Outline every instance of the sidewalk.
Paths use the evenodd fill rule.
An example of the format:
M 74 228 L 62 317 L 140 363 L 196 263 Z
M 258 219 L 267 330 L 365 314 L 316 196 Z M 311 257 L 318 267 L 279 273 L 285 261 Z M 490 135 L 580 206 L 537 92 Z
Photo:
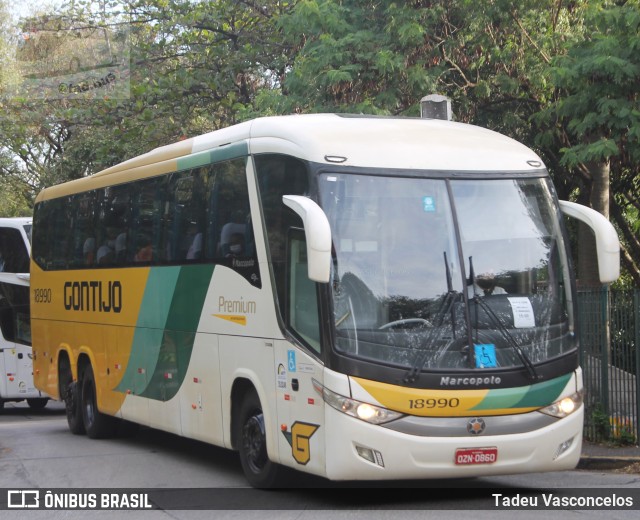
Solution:
M 583 440 L 582 453 L 578 468 L 585 469 L 616 469 L 636 463 L 640 463 L 640 446 L 618 446 L 601 443 L 595 443 Z

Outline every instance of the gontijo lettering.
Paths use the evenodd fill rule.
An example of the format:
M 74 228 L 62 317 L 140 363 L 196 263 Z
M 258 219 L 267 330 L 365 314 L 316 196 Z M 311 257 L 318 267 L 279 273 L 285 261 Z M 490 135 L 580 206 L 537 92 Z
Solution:
M 69 281 L 64 283 L 64 306 L 66 310 L 97 312 L 109 312 L 120 313 L 122 308 L 122 284 L 118 281 L 110 281 L 106 283 L 99 281 L 91 281 L 71 282 Z

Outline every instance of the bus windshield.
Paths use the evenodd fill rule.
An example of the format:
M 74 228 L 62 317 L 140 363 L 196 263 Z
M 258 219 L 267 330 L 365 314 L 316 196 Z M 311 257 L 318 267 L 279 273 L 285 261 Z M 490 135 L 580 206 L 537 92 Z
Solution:
M 547 178 L 454 179 L 342 174 L 322 174 L 319 181 L 321 202 L 332 228 L 334 253 L 331 285 L 335 333 L 335 350 L 344 355 L 415 371 L 451 369 L 472 370 L 524 367 L 535 374 L 535 365 L 576 349 L 568 262 L 552 188 Z

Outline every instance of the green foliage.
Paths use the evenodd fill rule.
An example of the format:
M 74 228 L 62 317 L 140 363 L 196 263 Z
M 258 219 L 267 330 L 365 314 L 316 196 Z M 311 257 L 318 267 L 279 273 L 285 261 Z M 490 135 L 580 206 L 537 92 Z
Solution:
M 41 187 L 90 174 L 161 145 L 262 115 L 305 112 L 345 112 L 418 116 L 420 98 L 429 93 L 442 93 L 452 98 L 455 119 L 498 130 L 536 149 L 549 168 L 560 197 L 588 200 L 592 180 L 584 164 L 607 160 L 611 167 L 612 215 L 625 244 L 624 264 L 636 284 L 640 284 L 640 243 L 637 238 L 640 203 L 640 113 L 637 86 L 640 82 L 639 2 L 602 0 L 494 0 L 485 3 L 472 0 L 290 0 L 198 0 L 69 0 L 60 12 L 69 19 L 92 24 L 108 14 L 126 19 L 130 61 L 129 91 L 125 98 L 42 100 L 14 97 L 11 102 L 0 100 L 0 160 L 0 174 L 28 187 L 28 202 Z M 9 83 L 7 67 L 2 68 L 0 88 Z
M 93 173 L 156 147 L 237 122 L 238 114 L 251 112 L 256 92 L 276 86 L 287 59 L 271 19 L 289 7 L 289 3 L 271 0 L 260 3 L 208 0 L 195 3 L 188 0 L 110 0 L 105 7 L 105 1 L 77 0 L 63 7 L 58 17 L 79 24 L 98 24 L 106 12 L 125 28 L 130 39 L 129 90 L 126 96 L 85 99 L 40 100 L 27 97 L 5 100 L 0 119 L 0 145 L 14 160 L 12 170 L 3 169 L 1 173 L 23 179 L 35 194 L 45 186 Z
M 604 410 L 602 406 L 598 403 L 591 410 L 590 418 L 596 433 L 596 438 L 605 440 L 609 440 L 611 435 L 611 426 L 608 414 Z

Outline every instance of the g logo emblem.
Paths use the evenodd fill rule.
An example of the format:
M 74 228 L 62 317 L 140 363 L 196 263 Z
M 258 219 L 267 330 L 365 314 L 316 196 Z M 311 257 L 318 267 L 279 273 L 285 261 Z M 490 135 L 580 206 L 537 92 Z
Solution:
M 282 432 L 292 448 L 292 456 L 300 465 L 306 465 L 309 461 L 311 457 L 310 450 L 310 439 L 320 426 L 318 425 L 296 421 L 292 426 L 290 432 Z

